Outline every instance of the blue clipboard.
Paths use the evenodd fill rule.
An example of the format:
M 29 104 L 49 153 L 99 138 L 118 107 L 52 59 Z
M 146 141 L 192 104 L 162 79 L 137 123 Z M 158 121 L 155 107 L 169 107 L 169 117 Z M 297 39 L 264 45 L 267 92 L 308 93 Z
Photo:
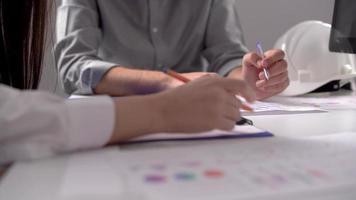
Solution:
M 121 144 L 136 144 L 140 143 L 161 142 L 167 142 L 188 141 L 211 140 L 218 140 L 233 139 L 256 138 L 270 137 L 274 136 L 272 133 L 267 131 L 258 129 L 251 125 L 243 125 L 239 126 L 236 126 L 235 130 L 229 132 L 219 131 L 215 131 L 205 133 L 197 134 L 160 134 L 138 138 L 133 140 L 127 141 Z M 238 129 L 252 129 L 256 131 L 243 132 Z

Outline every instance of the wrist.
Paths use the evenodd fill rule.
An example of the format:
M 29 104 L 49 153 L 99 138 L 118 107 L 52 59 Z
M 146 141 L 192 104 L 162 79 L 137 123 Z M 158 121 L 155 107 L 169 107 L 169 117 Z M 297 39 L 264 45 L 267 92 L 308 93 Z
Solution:
M 123 83 L 122 85 L 120 81 L 120 77 L 122 73 L 125 73 L 125 69 L 123 67 L 119 66 L 115 66 L 108 70 L 103 76 L 99 82 L 94 89 L 95 94 L 107 94 L 113 96 L 121 96 L 128 95 L 129 92 L 123 87 Z
M 153 112 L 152 119 L 154 119 L 152 123 L 154 125 L 150 128 L 156 132 L 172 132 L 173 128 L 174 120 L 174 115 L 171 114 L 169 110 L 171 110 L 169 108 L 175 105 L 172 105 L 173 99 L 170 99 L 170 96 L 165 94 L 168 92 L 162 92 L 151 96 L 151 104 L 150 102 L 151 107 L 149 108 L 153 109 Z
M 141 94 L 147 94 L 156 93 L 166 89 L 172 88 L 175 84 L 174 79 L 168 76 L 161 72 L 155 71 L 144 70 L 130 69 L 120 66 L 116 66 L 111 69 L 104 75 L 102 79 L 99 83 L 94 90 L 96 94 L 108 94 L 114 96 L 127 96 Z
M 240 66 L 230 71 L 227 76 L 229 78 L 235 78 L 242 79 L 243 77 L 242 73 L 243 69 L 242 71 L 242 66 Z
M 158 132 L 173 133 L 180 132 L 185 129 L 184 124 L 182 127 L 182 121 L 187 120 L 185 113 L 182 109 L 188 106 L 182 99 L 175 89 L 175 92 L 171 91 L 168 91 L 157 94 L 154 98 L 156 98 L 151 105 L 155 112 L 156 125 L 155 130 Z
M 161 97 L 155 94 L 151 95 L 136 97 L 123 97 L 114 99 L 115 107 L 115 124 L 113 133 L 109 143 L 110 144 L 126 141 L 136 137 L 159 132 L 166 131 L 165 118 L 161 108 L 164 106 L 164 102 L 160 102 L 157 100 Z

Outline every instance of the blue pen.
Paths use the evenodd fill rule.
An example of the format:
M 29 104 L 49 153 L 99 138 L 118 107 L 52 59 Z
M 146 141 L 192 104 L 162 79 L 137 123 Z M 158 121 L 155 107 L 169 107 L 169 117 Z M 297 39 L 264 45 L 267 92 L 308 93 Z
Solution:
M 260 41 L 259 43 L 258 41 L 256 45 L 258 53 L 263 60 L 265 58 L 263 49 L 262 48 Z M 263 70 L 266 80 L 269 80 L 269 74 L 266 68 L 266 66 L 264 66 Z

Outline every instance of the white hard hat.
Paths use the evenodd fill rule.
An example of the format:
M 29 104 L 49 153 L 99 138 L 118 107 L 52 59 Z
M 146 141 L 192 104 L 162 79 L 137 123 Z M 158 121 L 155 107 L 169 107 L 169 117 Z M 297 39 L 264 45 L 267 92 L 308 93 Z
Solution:
M 331 25 L 320 21 L 307 21 L 296 25 L 290 29 L 276 42 L 275 47 L 276 48 L 284 50 L 286 54 L 286 60 L 288 63 L 288 73 L 290 80 L 290 84 L 288 87 L 281 95 L 288 96 L 294 96 L 308 93 L 334 80 L 347 80 L 356 77 L 355 64 L 355 55 L 350 54 L 330 52 L 328 48 L 331 28 Z

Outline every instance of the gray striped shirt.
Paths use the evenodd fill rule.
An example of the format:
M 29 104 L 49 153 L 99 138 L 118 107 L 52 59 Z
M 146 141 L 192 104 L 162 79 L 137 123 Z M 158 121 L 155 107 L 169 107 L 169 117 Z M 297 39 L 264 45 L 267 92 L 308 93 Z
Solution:
M 57 43 L 55 49 L 56 61 L 66 92 L 72 94 L 90 94 L 105 73 L 111 68 L 118 65 L 136 69 L 159 70 L 166 66 L 179 72 L 207 71 L 214 72 L 224 75 L 241 64 L 241 60 L 247 50 L 244 45 L 242 33 L 237 12 L 237 0 L 232 0 L 63 0 L 59 8 L 57 19 Z

